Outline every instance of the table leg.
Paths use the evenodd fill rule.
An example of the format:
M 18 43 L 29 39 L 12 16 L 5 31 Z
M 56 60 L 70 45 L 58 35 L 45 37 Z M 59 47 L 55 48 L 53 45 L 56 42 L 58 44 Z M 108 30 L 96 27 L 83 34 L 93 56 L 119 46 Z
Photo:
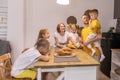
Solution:
M 38 68 L 37 72 L 38 70 L 37 76 L 37 80 L 41 80 L 42 79 L 41 72 L 42 74 L 41 68 Z
M 65 72 L 61 72 L 61 73 L 57 78 L 56 80 L 63 80 L 63 79 L 65 76 Z

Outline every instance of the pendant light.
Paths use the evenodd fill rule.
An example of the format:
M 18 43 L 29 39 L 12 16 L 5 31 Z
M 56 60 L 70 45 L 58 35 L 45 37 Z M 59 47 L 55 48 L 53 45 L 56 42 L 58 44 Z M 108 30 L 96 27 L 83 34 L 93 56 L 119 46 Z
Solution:
M 62 5 L 69 5 L 69 0 L 57 0 L 56 3 Z

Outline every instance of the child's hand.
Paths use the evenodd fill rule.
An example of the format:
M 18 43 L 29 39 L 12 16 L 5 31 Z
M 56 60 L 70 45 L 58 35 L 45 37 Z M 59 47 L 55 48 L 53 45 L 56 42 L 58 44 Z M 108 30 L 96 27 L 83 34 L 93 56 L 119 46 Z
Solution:
M 48 54 L 44 55 L 48 58 L 50 57 Z
M 89 20 L 89 24 L 91 24 L 92 20 Z
M 83 43 L 84 42 L 80 39 L 79 38 L 79 43 Z
M 85 46 L 87 46 L 89 44 L 85 42 L 85 43 L 82 44 Z
M 75 43 L 75 45 L 78 49 L 80 46 L 80 45 L 77 41 L 77 43 Z
M 47 61 L 45 62 L 49 61 L 50 57 L 47 53 L 46 55 L 41 55 L 39 59 L 39 60 L 43 61 Z

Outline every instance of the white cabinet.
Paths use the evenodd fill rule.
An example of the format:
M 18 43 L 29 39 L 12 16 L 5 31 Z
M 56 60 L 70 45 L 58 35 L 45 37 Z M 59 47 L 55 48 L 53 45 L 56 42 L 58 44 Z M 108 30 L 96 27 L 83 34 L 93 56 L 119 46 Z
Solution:
M 111 49 L 112 51 L 112 56 L 111 69 L 111 80 L 120 80 L 120 75 L 119 75 L 114 71 L 119 68 L 120 70 L 120 49 Z

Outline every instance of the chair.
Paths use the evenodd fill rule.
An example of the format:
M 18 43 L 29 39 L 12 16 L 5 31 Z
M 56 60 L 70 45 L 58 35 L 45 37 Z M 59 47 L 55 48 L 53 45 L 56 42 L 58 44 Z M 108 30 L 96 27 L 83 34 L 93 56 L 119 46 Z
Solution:
M 7 53 L 0 56 L 0 80 L 32 80 L 29 78 L 14 78 L 10 75 L 11 69 L 11 57 L 10 53 Z

